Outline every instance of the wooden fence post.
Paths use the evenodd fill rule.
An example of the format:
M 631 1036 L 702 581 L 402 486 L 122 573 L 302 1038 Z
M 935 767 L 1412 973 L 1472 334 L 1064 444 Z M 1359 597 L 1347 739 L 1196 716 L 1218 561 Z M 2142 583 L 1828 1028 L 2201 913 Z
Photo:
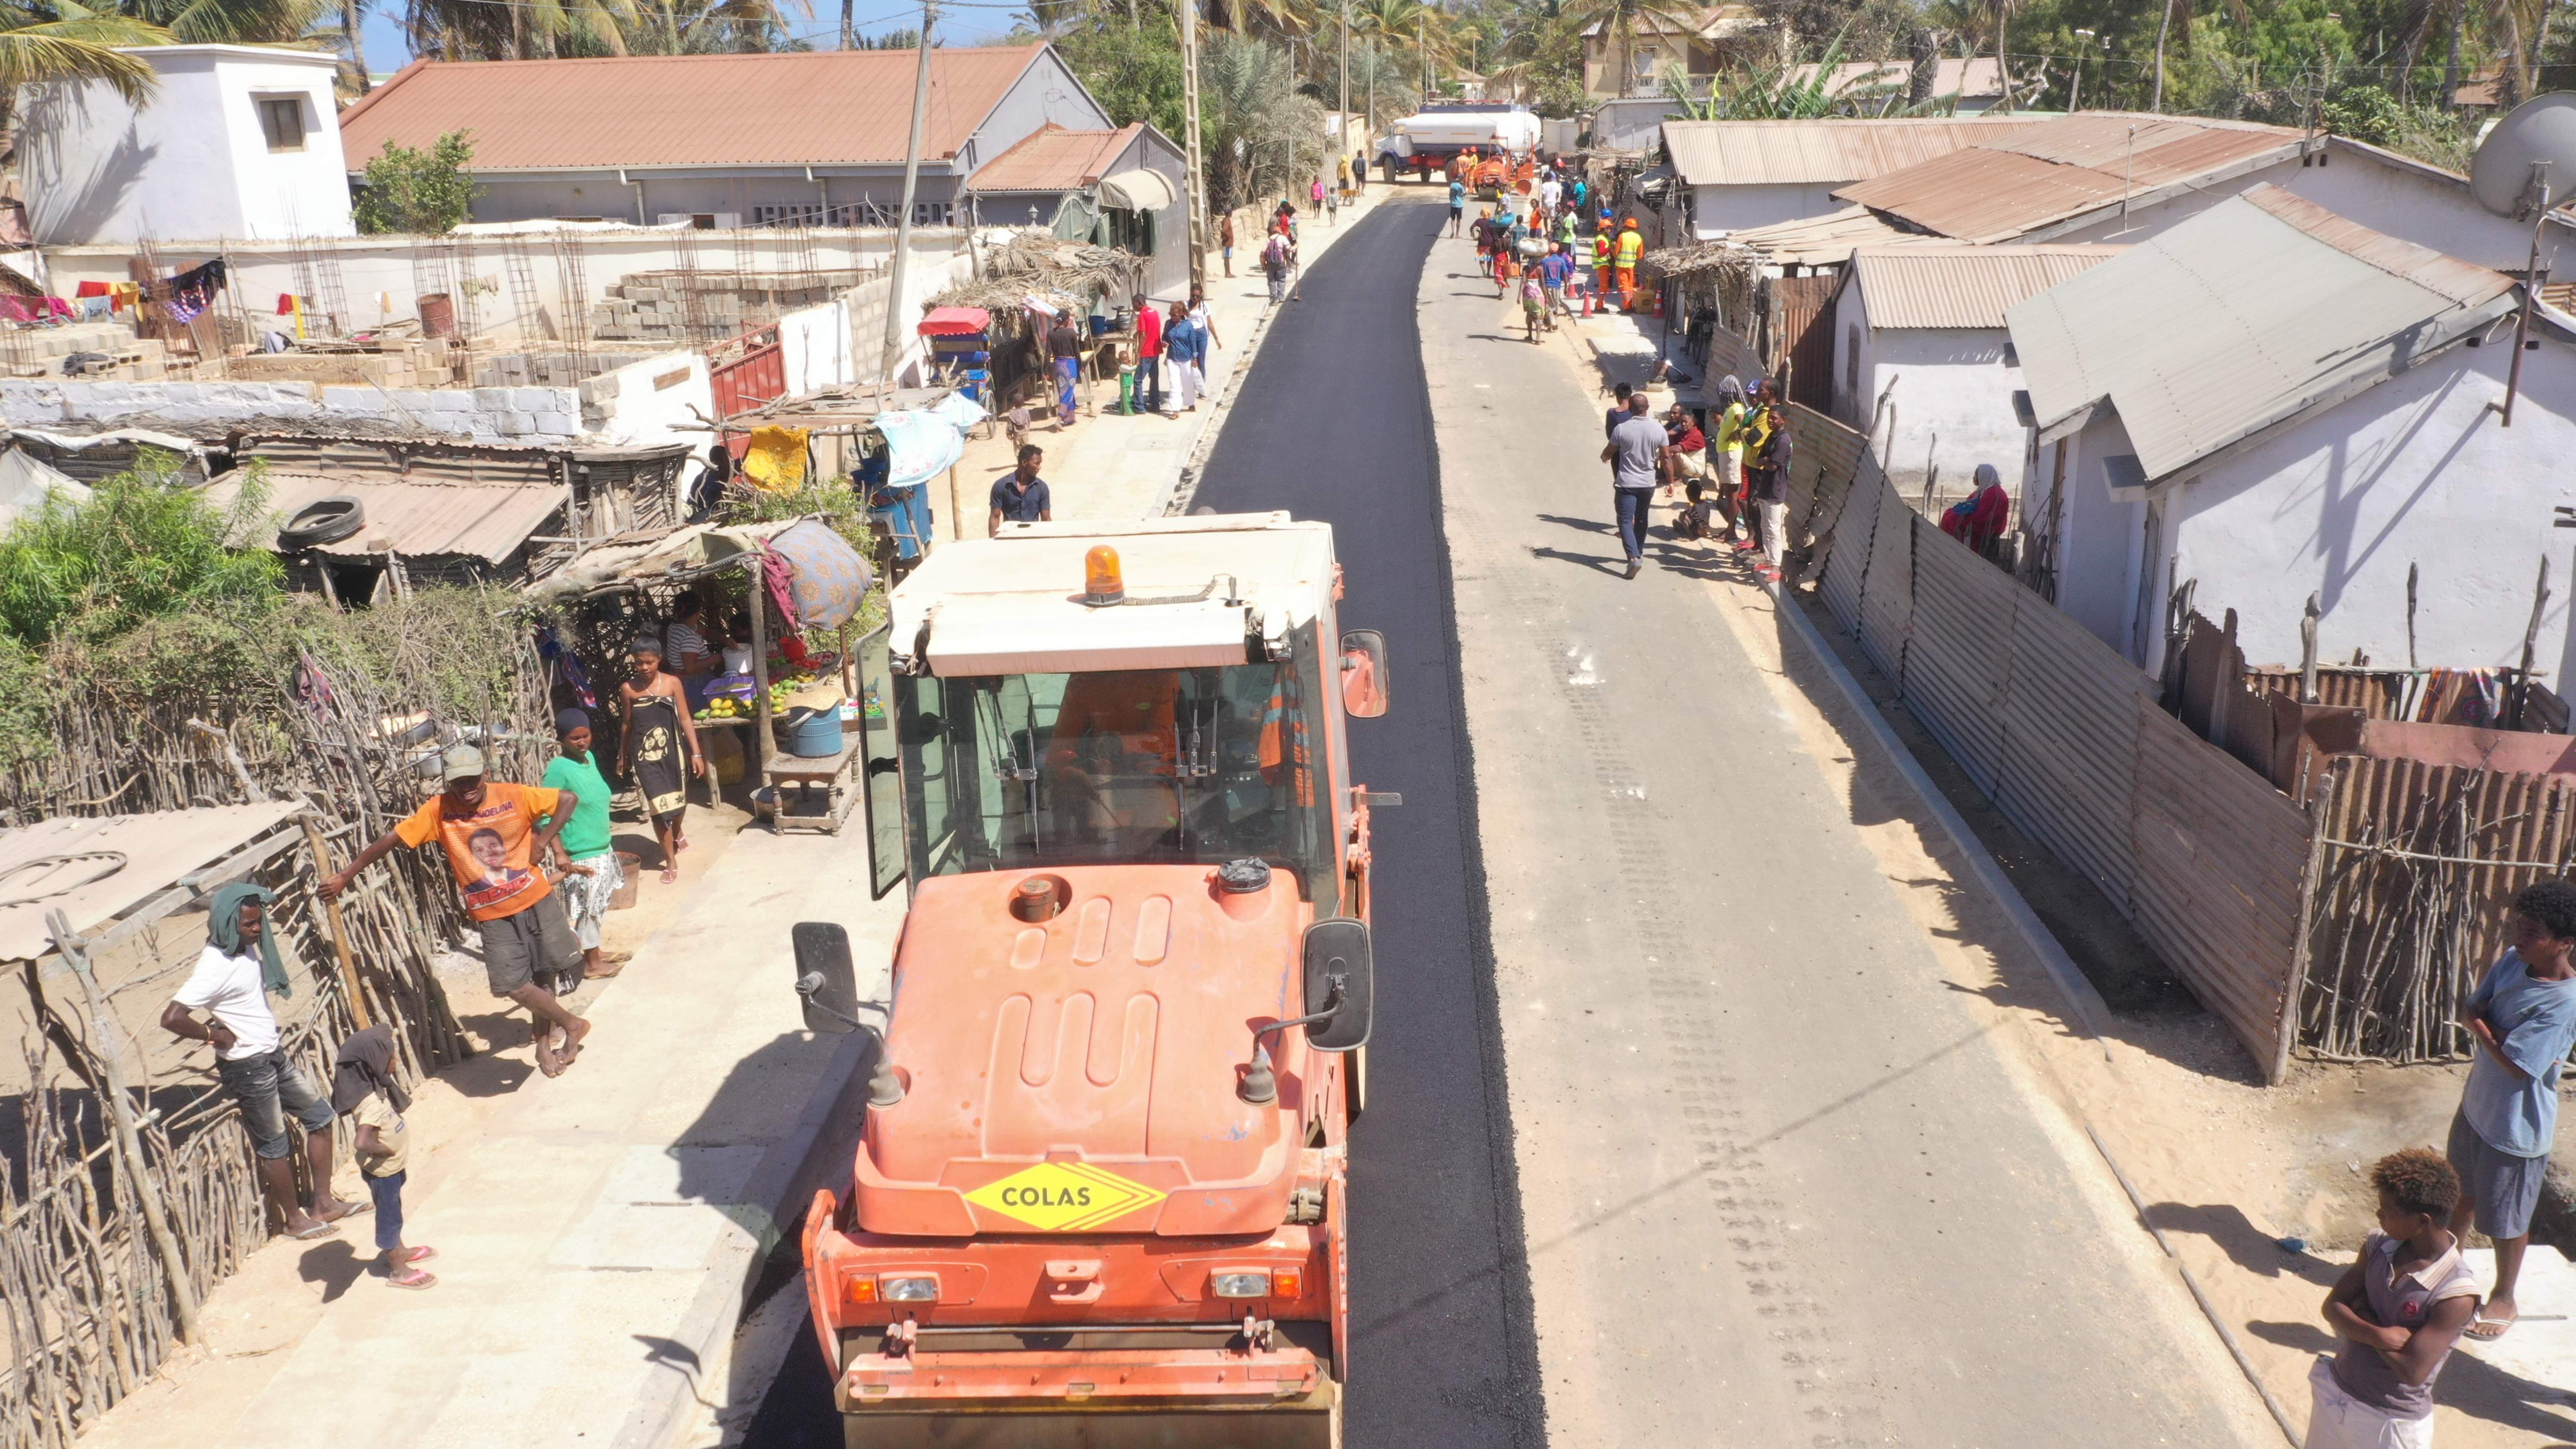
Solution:
M 201 1342 L 195 1299 L 186 1264 L 166 1215 L 157 1182 L 148 1169 L 137 1133 L 113 1017 L 93 973 L 83 943 L 62 910 L 48 910 L 46 920 L 56 948 L 81 982 L 87 997 L 90 1025 L 106 1077 L 116 1141 L 132 1178 L 148 1231 L 161 1258 L 182 1342 L 193 1344 Z
M 2330 771 L 2322 775 L 2309 802 L 2311 837 L 2301 883 L 2299 922 L 2285 983 L 2280 1026 L 2273 1058 L 2268 1065 L 2267 1084 L 2276 1084 L 2285 1076 L 2298 1035 L 2301 1003 L 2308 967 L 2331 805 L 2335 792 L 2335 775 Z

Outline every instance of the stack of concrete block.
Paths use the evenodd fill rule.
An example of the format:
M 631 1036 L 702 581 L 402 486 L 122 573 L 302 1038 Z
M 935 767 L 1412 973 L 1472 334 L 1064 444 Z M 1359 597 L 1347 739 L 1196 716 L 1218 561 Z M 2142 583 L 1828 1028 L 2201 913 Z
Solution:
M 656 272 L 637 274 L 611 286 L 591 312 L 591 335 L 604 340 L 687 340 L 693 312 L 689 296 L 695 295 L 694 319 L 714 335 L 728 335 L 791 311 L 821 305 L 876 274 L 843 268 L 806 274 L 769 274 Z

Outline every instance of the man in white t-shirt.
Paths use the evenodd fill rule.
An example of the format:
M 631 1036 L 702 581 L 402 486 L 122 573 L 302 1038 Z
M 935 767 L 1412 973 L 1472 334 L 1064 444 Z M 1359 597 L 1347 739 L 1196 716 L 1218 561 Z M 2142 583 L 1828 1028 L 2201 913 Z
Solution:
M 1538 196 L 1545 215 L 1552 218 L 1558 210 L 1562 200 L 1563 189 L 1561 183 L 1551 174 L 1538 185 Z
M 216 1049 L 218 1078 L 241 1109 L 243 1124 L 252 1140 L 262 1186 L 289 1234 L 301 1240 L 332 1235 L 334 1222 L 356 1210 L 330 1195 L 333 1114 L 327 1099 L 298 1064 L 281 1050 L 282 1033 L 265 997 L 272 989 L 285 996 L 289 991 L 272 942 L 266 937 L 264 905 L 274 899 L 266 888 L 243 884 L 220 888 L 211 900 L 207 944 L 187 982 L 164 1009 L 160 1025 L 180 1038 L 210 1042 Z M 292 1168 L 293 1145 L 288 1115 L 304 1130 L 306 1159 L 316 1198 L 309 1212 L 298 1201 Z

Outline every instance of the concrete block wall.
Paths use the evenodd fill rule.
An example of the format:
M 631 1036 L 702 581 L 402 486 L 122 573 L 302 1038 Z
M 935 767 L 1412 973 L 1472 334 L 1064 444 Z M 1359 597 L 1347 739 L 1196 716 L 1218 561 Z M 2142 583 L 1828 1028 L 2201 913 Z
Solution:
M 287 382 L 138 383 L 0 379 L 0 419 L 11 425 L 57 428 L 77 432 L 141 426 L 200 436 L 213 436 L 236 427 L 304 427 L 335 432 L 431 435 L 488 443 L 558 446 L 581 442 L 586 434 L 580 388 L 572 387 L 397 389 Z

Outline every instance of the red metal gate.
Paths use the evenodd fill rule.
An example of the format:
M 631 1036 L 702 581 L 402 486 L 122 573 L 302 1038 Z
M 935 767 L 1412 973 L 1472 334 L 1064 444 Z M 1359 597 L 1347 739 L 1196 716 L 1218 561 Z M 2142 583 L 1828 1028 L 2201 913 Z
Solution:
M 776 324 L 751 330 L 711 350 L 710 381 L 719 418 L 729 418 L 782 396 L 786 392 L 782 346 Z

